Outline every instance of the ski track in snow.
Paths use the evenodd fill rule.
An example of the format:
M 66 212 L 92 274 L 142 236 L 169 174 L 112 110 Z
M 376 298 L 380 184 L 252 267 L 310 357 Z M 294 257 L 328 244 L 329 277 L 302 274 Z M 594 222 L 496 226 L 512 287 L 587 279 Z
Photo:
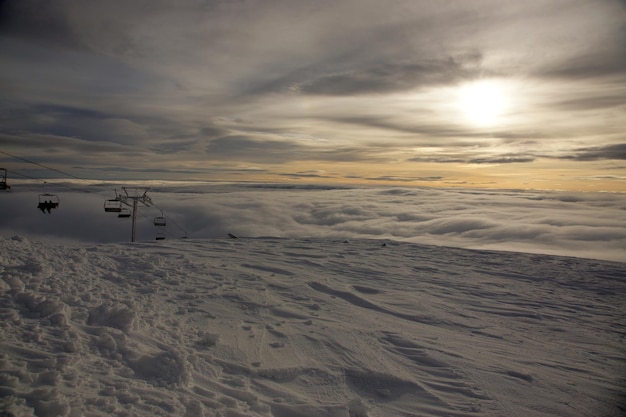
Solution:
M 624 415 L 626 264 L 565 257 L 457 249 L 377 240 L 270 239 L 186 240 L 151 243 L 65 246 L 15 238 L 0 238 L 0 409 L 8 416 L 268 416 L 278 417 L 475 416 L 614 416 Z

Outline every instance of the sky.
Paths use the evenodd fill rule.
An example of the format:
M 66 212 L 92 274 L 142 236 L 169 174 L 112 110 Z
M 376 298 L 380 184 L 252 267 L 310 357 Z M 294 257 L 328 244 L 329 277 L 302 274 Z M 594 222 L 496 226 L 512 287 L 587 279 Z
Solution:
M 198 0 L 1 0 L 0 5 L 0 143 L 0 164 L 13 175 L 45 178 L 52 173 L 7 155 L 14 155 L 88 179 L 143 179 L 309 183 L 338 183 L 480 188 L 573 190 L 626 192 L 626 2 L 614 0 L 475 0 L 453 1 L 400 0 L 240 1 Z

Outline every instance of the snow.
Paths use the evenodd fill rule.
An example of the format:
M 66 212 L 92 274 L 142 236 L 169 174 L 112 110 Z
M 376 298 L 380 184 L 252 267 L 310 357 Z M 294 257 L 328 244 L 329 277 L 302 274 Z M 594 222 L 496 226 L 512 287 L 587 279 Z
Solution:
M 487 416 L 619 416 L 625 413 L 624 319 L 626 312 L 626 263 L 557 256 L 430 246 L 392 240 L 305 238 L 184 239 L 142 243 L 53 243 L 17 236 L 0 236 L 0 413 L 4 416 L 174 416 L 268 417 Z

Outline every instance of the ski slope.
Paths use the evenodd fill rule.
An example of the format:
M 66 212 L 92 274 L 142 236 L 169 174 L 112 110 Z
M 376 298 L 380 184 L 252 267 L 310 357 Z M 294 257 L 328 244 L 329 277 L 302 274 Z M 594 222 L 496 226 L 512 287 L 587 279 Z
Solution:
M 288 417 L 473 416 L 624 416 L 625 364 L 626 264 L 569 257 L 449 248 L 386 240 L 296 239 L 277 238 L 197 239 L 131 244 L 59 244 L 8 236 L 0 237 L 0 408 L 6 416 L 153 416 Z

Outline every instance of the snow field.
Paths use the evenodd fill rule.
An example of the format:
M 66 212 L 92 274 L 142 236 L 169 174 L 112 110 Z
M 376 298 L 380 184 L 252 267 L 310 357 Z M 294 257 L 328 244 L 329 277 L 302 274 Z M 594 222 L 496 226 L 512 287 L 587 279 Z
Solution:
M 280 239 L 274 238 L 161 241 L 154 243 L 61 246 L 15 237 L 0 240 L 0 411 L 13 416 L 175 416 L 265 417 L 494 416 L 618 416 L 624 413 L 625 366 L 623 321 L 626 311 L 626 264 L 564 257 L 458 249 L 376 240 Z

